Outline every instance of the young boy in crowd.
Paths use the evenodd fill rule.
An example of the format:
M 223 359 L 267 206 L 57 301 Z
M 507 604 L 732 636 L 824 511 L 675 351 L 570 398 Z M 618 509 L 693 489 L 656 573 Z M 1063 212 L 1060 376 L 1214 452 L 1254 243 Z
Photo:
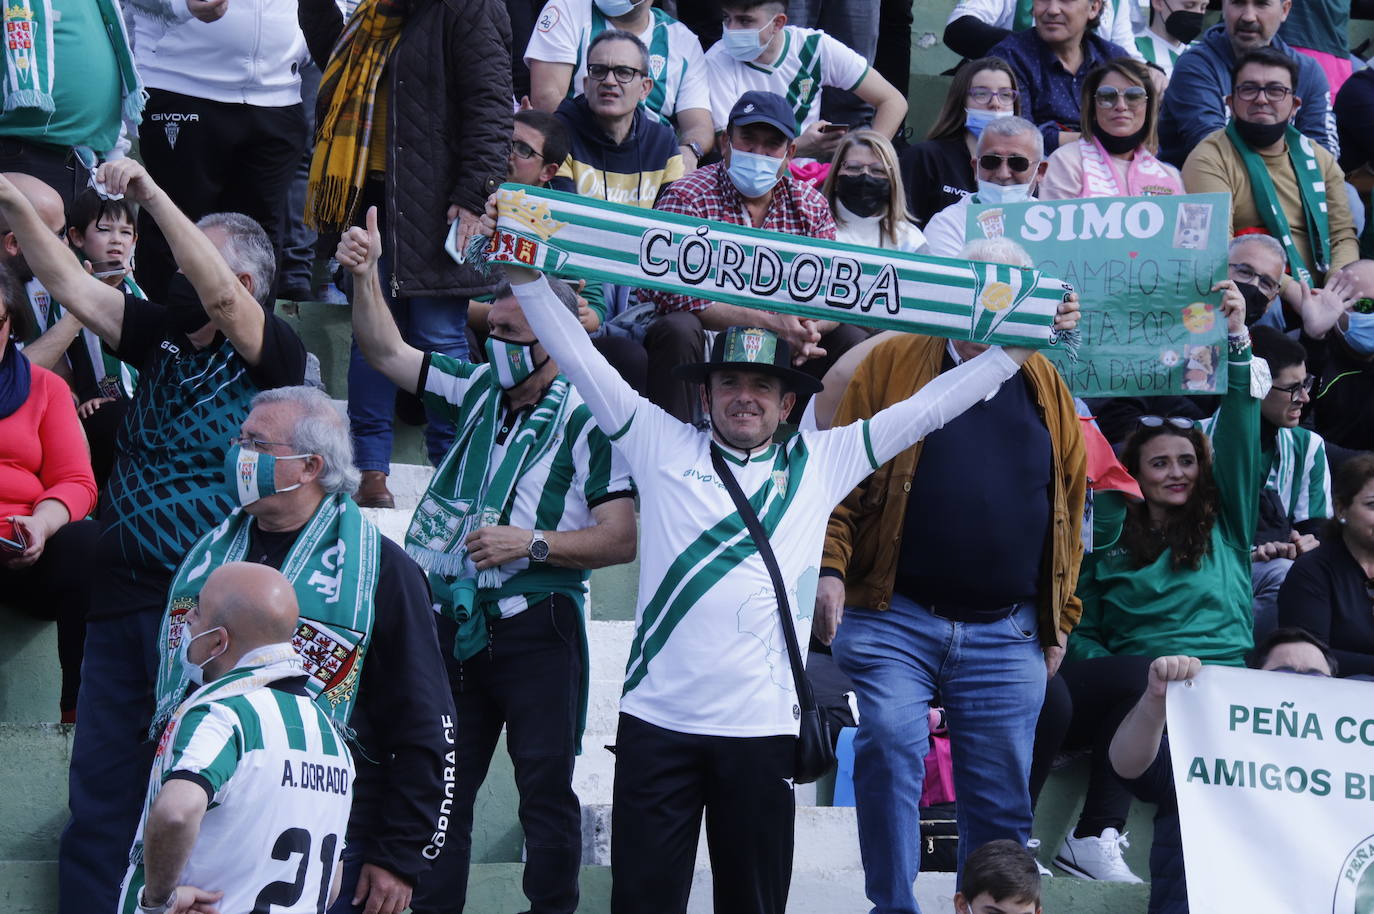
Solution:
M 953 895 L 956 914 L 1042 914 L 1040 899 L 1040 878 L 1034 858 L 1026 848 L 1011 840 L 996 840 L 983 845 L 966 858 L 960 882 L 960 890 Z
M 127 281 L 132 292 L 132 261 L 137 238 L 137 206 L 126 199 L 113 200 L 104 198 L 89 188 L 75 200 L 68 215 L 69 226 L 67 236 L 68 241 L 82 259 L 91 263 L 95 276 L 110 285 L 117 286 Z

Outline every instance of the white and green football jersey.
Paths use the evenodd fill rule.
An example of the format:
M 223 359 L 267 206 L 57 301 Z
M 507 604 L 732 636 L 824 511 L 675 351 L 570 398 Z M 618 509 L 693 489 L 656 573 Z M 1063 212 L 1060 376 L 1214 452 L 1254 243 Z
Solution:
M 709 83 L 711 107 L 714 126 L 717 131 L 725 130 L 730 112 L 742 94 L 752 90 L 768 91 L 783 96 L 794 112 L 798 135 L 819 118 L 822 87 L 829 86 L 850 90 L 855 89 L 868 73 L 869 65 L 864 57 L 823 31 L 787 26 L 779 56 L 771 65 L 740 61 L 726 53 L 721 43 L 712 46 L 705 54 Z
M 1147 63 L 1159 66 L 1167 76 L 1171 76 L 1175 64 L 1181 55 L 1190 48 L 1191 44 L 1180 44 L 1176 46 L 1150 29 L 1145 28 L 1135 32 L 1135 48 L 1137 55 Z
M 164 739 L 158 751 L 172 753 L 163 780 L 188 779 L 205 789 L 209 806 L 188 862 L 177 883 L 225 893 L 218 906 L 221 911 L 271 911 L 275 914 L 312 914 L 324 910 L 335 866 L 342 851 L 353 794 L 354 766 L 348 749 L 325 714 L 309 696 L 271 687 L 264 687 L 218 700 L 210 699 L 189 709 Z M 126 875 L 119 914 L 136 914 L 144 877 L 140 851 Z M 135 845 L 142 850 L 142 825 Z
M 706 109 L 711 106 L 701 43 L 691 30 L 663 11 L 655 8 L 648 28 L 637 36 L 649 50 L 649 75 L 655 80 L 653 90 L 643 104 L 646 109 L 661 119 L 671 119 L 680 111 L 697 108 Z M 537 19 L 524 55 L 527 65 L 532 60 L 575 65 L 569 88 L 569 97 L 581 96 L 586 72 L 587 49 L 592 39 L 614 25 L 596 9 L 592 0 L 549 0 Z

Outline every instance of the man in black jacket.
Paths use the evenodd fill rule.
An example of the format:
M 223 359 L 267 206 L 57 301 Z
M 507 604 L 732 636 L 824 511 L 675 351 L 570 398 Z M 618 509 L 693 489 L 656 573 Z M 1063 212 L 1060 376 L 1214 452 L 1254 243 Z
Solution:
M 352 713 L 346 724 L 356 733 L 351 745 L 357 770 L 343 862 L 343 883 L 330 914 L 400 914 L 409 904 L 413 885 L 437 857 L 447 832 L 446 798 L 452 798 L 453 772 L 454 713 L 425 575 L 397 543 L 380 536 L 371 630 L 355 655 L 338 663 L 339 643 L 324 655 L 312 650 L 325 626 L 308 618 L 309 598 L 336 579 L 306 570 L 291 578 L 301 595 L 301 624 L 295 640 L 311 676 L 329 678 L 314 660 L 318 655 L 344 669 L 351 663 L 363 665 L 356 686 Z M 244 512 L 252 517 L 244 559 L 287 571 L 300 560 L 293 549 L 326 500 L 354 492 L 359 476 L 351 461 L 347 426 L 325 394 L 309 387 L 288 387 L 259 394 L 241 428 L 240 449 L 273 457 L 273 492 L 245 503 Z M 337 694 L 326 688 L 316 700 L 329 712 Z M 345 597 L 346 588 L 333 585 Z
M 505 179 L 512 131 L 509 19 L 501 0 L 363 0 L 353 15 L 357 26 L 336 49 L 344 18 L 333 0 L 300 0 L 298 17 L 312 56 L 324 72 L 317 107 L 317 131 L 308 214 L 320 228 L 339 232 L 359 222 L 368 205 L 378 206 L 384 240 L 383 281 L 394 314 L 409 345 L 463 359 L 468 354 L 464 328 L 468 298 L 490 293 L 496 285 L 472 266 L 458 266 L 444 250 L 445 237 L 455 221 L 460 249 L 475 230 L 487 196 Z M 385 483 L 390 463 L 395 387 L 369 366 L 354 346 L 349 371 L 349 414 L 362 481 L 357 498 L 360 507 L 393 507 L 395 502 Z M 426 437 L 428 456 L 436 465 L 452 444 L 454 428 L 448 420 L 431 412 Z M 359 114 L 349 106 L 362 95 L 370 102 L 370 141 L 362 143 Z M 370 85 L 363 75 L 379 57 L 384 63 L 380 78 Z M 346 186 L 329 193 L 329 177 L 341 175 Z M 400 36 L 392 43 L 389 30 L 396 28 Z

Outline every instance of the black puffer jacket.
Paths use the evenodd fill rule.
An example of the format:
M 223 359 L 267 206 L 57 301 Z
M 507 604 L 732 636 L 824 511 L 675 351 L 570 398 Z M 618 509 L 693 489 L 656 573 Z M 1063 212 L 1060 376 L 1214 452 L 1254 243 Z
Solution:
M 391 86 L 385 199 L 388 229 L 387 248 L 392 257 L 394 290 L 401 297 L 452 295 L 466 297 L 489 293 L 495 284 L 473 268 L 456 265 L 444 250 L 450 203 L 480 215 L 490 193 L 506 178 L 513 123 L 510 62 L 511 38 L 508 15 L 502 0 L 412 0 L 412 8 L 383 76 Z M 344 25 L 334 0 L 299 0 L 298 17 L 312 55 L 322 70 Z

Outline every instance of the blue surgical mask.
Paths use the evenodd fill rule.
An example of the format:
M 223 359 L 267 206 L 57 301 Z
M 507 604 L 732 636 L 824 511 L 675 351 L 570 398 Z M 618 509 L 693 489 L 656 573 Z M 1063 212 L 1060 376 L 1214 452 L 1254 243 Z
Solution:
M 1348 326 L 1344 334 L 1345 341 L 1357 352 L 1364 355 L 1374 355 L 1374 314 L 1362 314 L 1351 311 L 1348 315 Z
M 966 108 L 966 127 L 976 138 L 980 137 L 984 128 L 993 121 L 1002 118 L 1012 116 L 1013 112 L 1009 110 L 1005 111 L 999 111 L 977 108 Z
M 762 37 L 763 29 L 727 29 L 723 30 L 721 42 L 726 53 L 737 60 L 748 63 L 753 61 L 761 55 L 766 45 Z
M 488 361 L 499 385 L 504 389 L 511 389 L 521 384 L 543 366 L 549 359 L 536 363 L 534 359 L 533 348 L 535 343 L 523 343 L 489 335 L 486 340 L 485 347 Z
M 614 18 L 623 16 L 629 13 L 644 0 L 595 0 L 595 4 L 603 15 Z
M 1030 199 L 1033 182 L 1006 186 L 996 184 L 982 179 L 977 179 L 977 195 L 979 203 L 988 204 L 1009 204 L 1025 202 Z
M 778 180 L 783 159 L 732 149 L 727 174 L 738 191 L 747 198 L 756 198 L 761 197 L 774 187 Z
M 266 497 L 300 488 L 301 482 L 278 490 L 275 486 L 275 464 L 277 460 L 294 459 L 304 459 L 313 455 L 305 454 L 278 456 L 247 449 L 235 443 L 230 447 L 225 459 L 226 483 L 240 505 L 246 507 Z
M 204 685 L 204 664 L 197 664 L 189 660 L 189 650 L 192 643 L 199 638 L 217 631 L 223 631 L 227 636 L 227 630 L 220 626 L 201 633 L 191 638 L 186 638 L 183 632 L 178 651 L 178 662 L 185 675 L 186 679 L 198 687 Z M 222 655 L 227 647 L 227 643 L 218 655 L 206 659 L 203 663 L 208 663 Z

